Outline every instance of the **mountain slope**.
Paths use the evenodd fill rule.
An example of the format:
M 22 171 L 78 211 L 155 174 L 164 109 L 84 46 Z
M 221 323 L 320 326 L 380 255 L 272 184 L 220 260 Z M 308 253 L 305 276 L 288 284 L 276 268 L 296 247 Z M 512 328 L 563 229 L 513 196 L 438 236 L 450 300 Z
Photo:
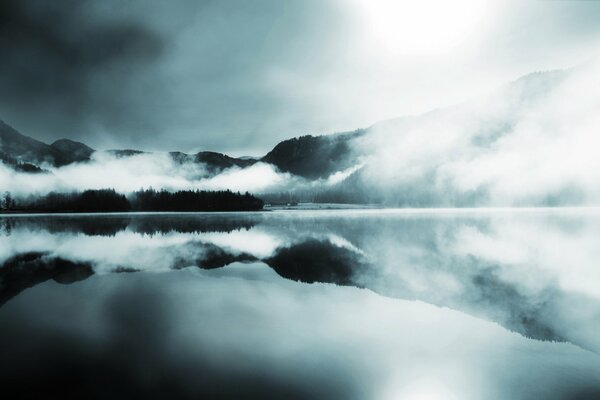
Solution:
M 385 121 L 372 126 L 356 143 L 365 156 L 365 166 L 352 181 L 343 182 L 340 186 L 347 186 L 353 182 L 355 192 L 368 193 L 370 197 L 390 206 L 543 206 L 595 204 L 600 200 L 600 162 L 593 150 L 600 126 L 600 77 L 597 66 L 587 65 L 566 70 L 531 73 L 489 94 L 463 103 L 417 116 Z
M 58 149 L 52 147 L 44 143 L 27 136 L 21 134 L 13 128 L 0 120 L 0 151 L 18 161 L 26 162 L 36 164 L 49 163 L 53 165 L 63 165 L 68 164 L 68 158 Z
M 169 152 L 170 157 L 179 164 L 190 163 L 200 163 L 205 165 L 209 175 L 215 175 L 229 168 L 246 168 L 260 161 L 271 164 L 283 172 L 288 172 L 309 179 L 325 178 L 334 173 L 355 165 L 357 156 L 353 142 L 364 134 L 364 129 L 355 131 L 321 136 L 304 136 L 283 141 L 278 144 L 266 155 L 260 159 L 231 157 L 225 154 L 209 151 L 202 151 L 195 154 L 188 154 L 180 152 Z M 83 143 L 65 139 L 60 139 L 49 145 L 19 133 L 15 129 L 0 121 L 0 152 L 4 153 L 3 158 L 12 161 L 4 164 L 14 165 L 18 162 L 31 164 L 39 166 L 45 163 L 58 167 L 77 162 L 85 162 L 90 160 L 95 150 Z M 140 150 L 128 149 L 126 150 L 107 150 L 106 152 L 120 158 L 134 156 L 148 153 Z
M 437 109 L 424 114 L 383 121 L 366 129 L 364 133 L 349 141 L 348 163 L 361 166 L 349 176 L 332 184 L 286 191 L 285 196 L 288 202 L 316 201 L 322 202 L 383 204 L 392 207 L 443 207 L 592 205 L 600 203 L 600 162 L 594 149 L 600 130 L 600 75 L 595 65 L 587 65 L 565 70 L 538 72 L 526 75 L 487 95 L 449 107 Z M 327 157 L 314 156 L 310 151 L 303 151 L 298 139 L 277 145 L 285 150 L 278 158 L 270 153 L 267 159 L 285 169 L 303 173 L 313 165 L 301 162 L 312 158 L 326 165 Z M 307 138 L 316 142 L 320 138 Z
M 80 142 L 73 141 L 68 139 L 59 139 L 51 144 L 50 146 L 55 149 L 59 151 L 73 162 L 88 161 L 95 150 Z
M 353 166 L 357 163 L 357 154 L 353 142 L 364 134 L 365 130 L 358 130 L 351 132 L 347 132 L 330 135 L 316 136 L 307 135 L 283 141 L 278 144 L 260 160 L 276 166 L 279 170 L 310 179 L 325 178 L 336 172 L 344 170 Z
M 203 163 L 207 165 L 211 173 L 218 173 L 226 169 L 234 167 L 244 168 L 254 164 L 257 161 L 250 159 L 244 159 L 231 157 L 221 153 L 207 151 L 203 151 L 196 154 L 194 158 L 195 162 Z
M 76 162 L 85 161 L 89 159 L 94 150 L 82 143 L 64 139 L 57 140 L 53 144 L 49 145 L 22 134 L 7 124 L 0 120 L 0 151 L 7 157 L 17 162 L 33 164 L 39 167 L 43 164 L 48 164 L 58 167 L 70 164 Z

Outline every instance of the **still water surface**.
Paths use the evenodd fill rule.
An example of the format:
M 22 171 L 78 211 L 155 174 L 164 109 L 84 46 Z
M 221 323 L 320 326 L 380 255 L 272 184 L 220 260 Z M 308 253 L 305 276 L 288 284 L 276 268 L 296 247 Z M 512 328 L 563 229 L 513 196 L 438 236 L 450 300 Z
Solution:
M 350 210 L 215 214 L 149 214 L 14 216 L 0 218 L 0 374 L 2 387 L 35 398 L 41 393 L 69 398 L 232 398 L 353 399 L 600 399 L 600 212 L 593 210 L 461 211 Z

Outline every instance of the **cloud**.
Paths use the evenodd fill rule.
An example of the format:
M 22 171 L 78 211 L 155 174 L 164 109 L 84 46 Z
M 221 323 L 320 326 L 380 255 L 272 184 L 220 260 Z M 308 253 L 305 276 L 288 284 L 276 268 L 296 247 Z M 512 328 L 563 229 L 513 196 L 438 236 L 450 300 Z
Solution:
M 593 89 L 599 85 L 598 63 L 591 62 L 567 71 L 543 72 L 524 77 L 491 95 L 452 107 L 436 110 L 418 117 L 406 118 L 379 124 L 373 127 L 362 143 L 362 150 L 371 156 L 365 174 L 392 201 L 404 197 L 416 204 L 421 200 L 426 204 L 449 205 L 515 205 L 598 204 L 600 200 L 600 162 L 592 151 L 600 142 L 597 132 L 600 128 L 600 95 Z
M 249 254 L 258 258 L 266 258 L 272 256 L 278 248 L 284 244 L 284 239 L 276 236 L 270 232 L 258 229 L 252 229 L 250 230 L 242 230 L 226 233 L 219 232 L 209 233 L 202 235 L 202 240 L 236 253 L 244 253 Z
M 235 167 L 227 170 L 216 176 L 199 182 L 198 186 L 203 189 L 210 190 L 216 190 L 231 189 L 241 191 L 249 191 L 255 193 L 259 193 L 268 190 L 276 190 L 291 186 L 295 183 L 300 183 L 303 179 L 297 178 L 290 174 L 278 172 L 272 165 L 260 162 L 243 169 Z
M 5 0 L 0 7 L 0 51 L 3 61 L 0 66 L 0 109 L 7 120 L 14 120 L 41 137 L 50 139 L 77 134 L 81 140 L 94 131 L 98 133 L 119 126 L 121 130 L 130 129 L 140 124 L 139 109 L 132 107 L 139 86 L 133 82 L 132 76 L 142 75 L 164 52 L 165 44 L 158 32 L 126 12 L 129 6 L 119 5 L 115 2 L 100 4 L 87 0 L 68 0 L 60 2 Z
M 168 4 L 158 1 L 117 1 L 70 0 L 59 2 L 6 0 L 0 7 L 0 50 L 3 60 L 0 70 L 0 111 L 2 118 L 20 130 L 42 140 L 50 142 L 62 137 L 83 141 L 95 148 L 128 147 L 137 146 L 147 150 L 165 149 L 165 142 L 174 146 L 165 150 L 202 150 L 235 151 L 244 155 L 260 155 L 277 141 L 315 126 L 305 118 L 313 109 L 312 103 L 272 85 L 269 76 L 272 70 L 318 70 L 331 56 L 320 49 L 329 48 L 336 31 L 329 22 L 335 18 L 337 7 L 333 2 L 297 1 L 265 1 L 258 3 L 178 0 Z M 308 43 L 320 45 L 318 51 Z M 312 57 L 305 57 L 306 51 L 311 51 Z
M 325 183 L 330 186 L 337 184 L 342 182 L 353 174 L 357 171 L 364 167 L 364 163 L 360 163 L 354 166 L 353 166 L 341 171 L 334 172 L 330 176 L 326 178 Z
M 175 190 L 229 190 L 242 192 L 249 191 L 254 193 L 270 190 L 275 191 L 294 186 L 304 184 L 303 179 L 279 172 L 272 165 L 260 162 L 243 169 L 235 167 L 226 170 L 214 176 L 210 177 L 203 163 L 176 163 L 168 153 L 146 153 L 125 157 L 118 157 L 106 152 L 95 152 L 90 162 L 73 164 L 57 168 L 45 166 L 50 172 L 41 174 L 28 174 L 16 172 L 0 163 L 0 191 L 9 191 L 18 196 L 26 196 L 30 194 L 41 194 L 53 191 L 65 192 L 91 189 L 114 188 L 117 192 L 127 193 L 144 188 Z

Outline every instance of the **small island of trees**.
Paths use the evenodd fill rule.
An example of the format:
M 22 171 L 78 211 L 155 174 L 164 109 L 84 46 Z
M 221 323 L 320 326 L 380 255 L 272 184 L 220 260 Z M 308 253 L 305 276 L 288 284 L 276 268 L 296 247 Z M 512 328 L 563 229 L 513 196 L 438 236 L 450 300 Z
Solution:
M 263 201 L 247 192 L 243 194 L 230 191 L 214 191 L 188 190 L 172 192 L 164 190 L 159 191 L 151 189 L 137 191 L 127 195 L 118 193 L 113 189 L 103 189 L 99 190 L 86 190 L 82 192 L 62 193 L 52 192 L 42 196 L 30 196 L 16 200 L 9 192 L 5 193 L 0 202 L 0 208 L 2 212 L 44 213 L 71 212 L 75 213 L 88 212 L 126 212 L 159 211 L 185 212 L 252 211 L 263 210 Z

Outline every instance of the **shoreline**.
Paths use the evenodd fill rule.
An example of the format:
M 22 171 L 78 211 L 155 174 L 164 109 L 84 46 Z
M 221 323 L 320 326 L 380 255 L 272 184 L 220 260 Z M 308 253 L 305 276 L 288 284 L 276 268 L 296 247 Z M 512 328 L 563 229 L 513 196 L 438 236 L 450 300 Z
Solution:
M 9 217 L 48 216 L 100 216 L 123 215 L 209 215 L 218 214 L 222 215 L 241 214 L 254 214 L 291 212 L 295 213 L 312 212 L 323 212 L 345 214 L 350 212 L 363 215 L 394 214 L 412 215 L 417 214 L 473 214 L 482 213 L 486 214 L 495 213 L 503 214 L 520 213 L 529 213 L 540 214 L 549 213 L 553 214 L 560 213 L 600 213 L 600 206 L 566 206 L 544 207 L 427 207 L 423 208 L 407 207 L 380 207 L 372 205 L 355 205 L 328 203 L 319 204 L 313 203 L 302 203 L 297 206 L 268 206 L 261 210 L 215 211 L 136 211 L 114 212 L 60 212 L 34 211 L 28 212 L 6 211 L 0 211 L 0 218 Z

